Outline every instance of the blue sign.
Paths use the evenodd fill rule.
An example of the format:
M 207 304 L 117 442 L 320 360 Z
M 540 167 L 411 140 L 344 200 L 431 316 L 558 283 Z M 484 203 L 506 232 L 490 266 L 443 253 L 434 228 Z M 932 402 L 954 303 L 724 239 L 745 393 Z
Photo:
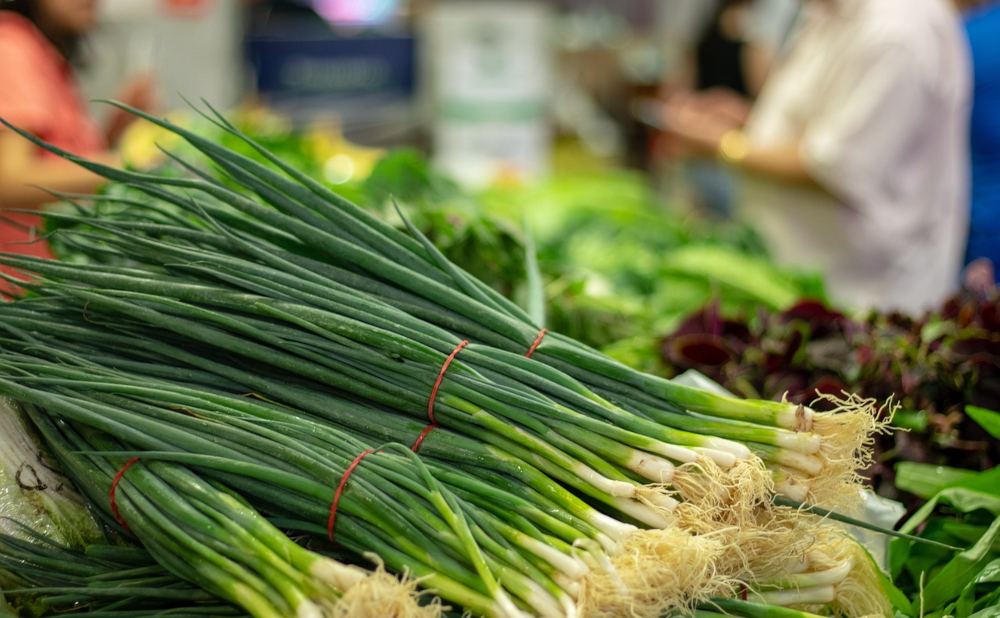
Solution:
M 413 37 L 379 37 L 331 38 L 300 40 L 292 38 L 258 37 L 249 41 L 250 59 L 256 70 L 257 86 L 260 92 L 279 98 L 376 98 L 380 100 L 411 98 L 414 92 L 415 58 L 415 43 Z

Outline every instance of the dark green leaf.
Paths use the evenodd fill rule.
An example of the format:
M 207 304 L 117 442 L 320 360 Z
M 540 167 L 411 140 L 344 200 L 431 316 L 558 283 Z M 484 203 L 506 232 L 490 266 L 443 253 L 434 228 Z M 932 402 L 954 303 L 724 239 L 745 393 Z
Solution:
M 974 471 L 935 465 L 911 462 L 901 462 L 896 465 L 896 479 L 895 484 L 898 489 L 912 493 L 924 499 L 929 499 L 943 488 L 975 474 Z
M 966 414 L 982 427 L 991 435 L 996 438 L 1000 439 L 1000 413 L 974 406 L 966 406 L 965 409 Z
M 920 544 L 913 547 L 905 563 L 905 569 L 914 582 L 918 582 L 922 576 L 926 582 L 938 569 L 954 557 L 954 552 L 926 544 Z M 946 532 L 945 525 L 947 520 L 943 518 L 935 518 L 928 522 L 921 532 L 921 538 L 954 545 L 957 541 Z
M 923 600 L 926 608 L 931 609 L 939 607 L 956 598 L 961 590 L 975 579 L 989 559 L 989 553 L 993 544 L 1000 536 L 1000 518 L 998 518 L 978 542 L 970 548 L 954 557 L 941 571 L 928 582 L 924 590 Z
M 975 580 L 976 583 L 983 583 L 1000 582 L 1000 558 L 987 564 L 977 576 Z
M 954 612 L 957 618 L 966 618 L 975 612 L 975 584 L 969 583 L 963 590 L 956 603 Z
M 898 578 L 910 557 L 914 544 L 906 539 L 898 538 L 890 540 L 889 547 L 889 573 L 894 580 Z
M 969 544 L 974 543 L 980 539 L 987 529 L 988 525 L 982 526 L 956 521 L 945 521 L 944 528 L 948 534 Z
M 1000 515 L 1000 469 L 993 469 L 961 480 L 951 484 L 942 489 L 913 515 L 899 530 L 904 533 L 910 533 L 926 520 L 932 514 L 938 503 L 943 502 L 951 505 L 956 509 L 965 513 L 980 509 L 984 509 L 995 515 Z

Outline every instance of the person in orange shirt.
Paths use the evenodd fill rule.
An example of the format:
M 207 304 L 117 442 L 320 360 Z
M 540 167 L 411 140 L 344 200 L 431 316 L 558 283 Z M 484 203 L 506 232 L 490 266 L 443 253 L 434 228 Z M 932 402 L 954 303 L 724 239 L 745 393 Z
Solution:
M 118 158 L 111 148 L 133 117 L 119 110 L 113 113 L 107 130 L 102 130 L 89 113 L 79 91 L 72 63 L 82 36 L 93 27 L 96 19 L 97 0 L 0 0 L 0 118 L 67 151 L 105 163 L 115 164 Z M 66 192 L 92 192 L 100 186 L 101 178 L 39 148 L 0 124 L 0 209 L 39 209 L 54 198 L 39 187 Z M 50 248 L 44 240 L 37 240 L 43 222 L 38 215 L 7 211 L 0 214 L 0 251 L 52 258 Z M 155 83 L 150 75 L 141 75 L 129 80 L 114 98 L 148 112 L 155 105 Z M 0 280 L 0 292 L 9 293 L 13 287 Z M 0 266 L 0 272 L 11 273 L 10 269 Z

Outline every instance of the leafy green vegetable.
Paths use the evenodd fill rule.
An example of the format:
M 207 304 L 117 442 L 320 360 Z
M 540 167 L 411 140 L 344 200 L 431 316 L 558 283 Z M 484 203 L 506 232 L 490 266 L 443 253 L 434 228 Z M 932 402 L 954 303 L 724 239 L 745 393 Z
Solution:
M 976 583 L 981 583 L 1000 582 L 1000 559 L 991 562 L 984 567 L 977 576 L 975 580 Z
M 483 213 L 506 220 L 527 219 L 534 233 L 542 275 L 551 282 L 547 285 L 553 328 L 604 350 L 623 360 L 642 359 L 644 368 L 655 369 L 655 343 L 649 334 L 674 328 L 684 315 L 714 299 L 721 299 L 722 311 L 728 314 L 760 305 L 784 308 L 802 296 L 824 297 L 822 286 L 814 276 L 780 269 L 771 264 L 761 240 L 750 227 L 735 223 L 713 224 L 680 216 L 661 202 L 638 173 L 618 170 L 559 176 L 537 187 L 494 187 L 481 196 Z
M 959 479 L 956 475 L 936 466 L 982 471 L 1000 464 L 1000 415 L 985 408 L 1000 408 L 1000 293 L 984 297 L 966 289 L 935 312 L 919 318 L 895 314 L 873 313 L 865 317 L 848 316 L 819 302 L 806 301 L 779 312 L 761 310 L 736 316 L 725 313 L 724 304 L 713 304 L 692 315 L 661 341 L 660 349 L 668 377 L 695 369 L 733 392 L 749 398 L 787 399 L 801 403 L 832 408 L 833 404 L 815 401 L 817 393 L 837 396 L 846 391 L 899 407 L 892 424 L 904 429 L 876 440 L 876 466 L 869 472 L 877 492 L 916 508 L 920 499 L 930 498 L 939 488 Z M 927 464 L 923 467 L 894 466 L 901 460 Z
M 755 301 L 770 308 L 783 308 L 791 305 L 800 298 L 800 290 L 798 286 L 776 267 L 764 260 L 750 256 L 742 255 L 718 246 L 704 245 L 694 245 L 680 248 L 666 256 L 661 264 L 662 272 L 697 279 L 705 279 L 723 288 L 721 295 L 728 298 L 730 292 Z
M 896 466 L 896 488 L 915 494 L 922 499 L 929 499 L 944 487 L 958 481 L 974 475 L 974 471 L 914 462 L 899 462 Z
M 965 413 L 986 430 L 991 435 L 996 438 L 1000 439 L 1000 413 L 975 406 L 969 406 L 965 407 Z
M 969 548 L 956 553 L 902 539 L 894 539 L 890 545 L 890 570 L 896 587 L 912 601 L 909 610 L 892 594 L 897 610 L 908 616 L 952 616 L 959 618 L 994 616 L 1000 608 L 1000 586 L 1000 521 L 998 476 L 994 470 L 958 478 L 942 487 L 900 528 L 902 532 L 915 533 L 923 538 Z
M 25 525 L 67 545 L 80 546 L 98 536 L 98 528 L 82 498 L 72 488 L 50 457 L 45 456 L 41 441 L 31 427 L 19 405 L 11 399 L 0 397 L 0 533 L 23 538 Z M 5 578 L 0 571 L 0 583 Z
M 1000 618 L 1000 605 L 996 605 L 985 609 L 975 613 L 969 616 L 969 618 Z
M 980 540 L 970 548 L 958 554 L 933 577 L 929 580 L 923 591 L 923 602 L 930 607 L 937 607 L 954 598 L 955 591 L 961 589 L 973 582 L 984 568 L 990 561 L 993 543 L 1000 537 L 1000 518 L 997 518 Z
M 911 519 L 900 529 L 905 533 L 913 530 L 927 519 L 939 503 L 947 503 L 959 511 L 966 513 L 981 509 L 985 510 L 996 516 L 1000 516 L 1000 469 L 994 469 L 952 483 L 944 487 L 913 515 Z

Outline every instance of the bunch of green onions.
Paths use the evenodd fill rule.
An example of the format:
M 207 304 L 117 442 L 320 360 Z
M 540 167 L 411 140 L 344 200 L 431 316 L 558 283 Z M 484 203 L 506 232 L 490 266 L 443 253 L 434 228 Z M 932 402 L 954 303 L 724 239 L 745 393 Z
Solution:
M 622 558 L 657 558 L 635 526 L 671 532 L 679 523 L 698 535 L 669 539 L 670 548 L 698 541 L 692 551 L 720 577 L 702 576 L 645 591 L 655 611 L 710 594 L 735 594 L 737 577 L 759 589 L 787 585 L 781 570 L 810 545 L 798 527 L 802 514 L 774 511 L 769 501 L 774 490 L 801 501 L 835 505 L 856 500 L 855 469 L 867 456 L 865 445 L 876 425 L 868 408 L 853 403 L 838 414 L 818 414 L 801 406 L 723 397 L 636 372 L 572 340 L 544 331 L 516 306 L 445 259 L 419 232 L 401 233 L 281 162 L 218 116 L 216 120 L 275 164 L 276 171 L 164 121 L 148 118 L 184 137 L 229 176 L 239 193 L 184 162 L 195 178 L 168 178 L 109 168 L 48 148 L 136 191 L 141 197 L 85 197 L 116 207 L 111 215 L 92 214 L 65 194 L 80 212 L 51 217 L 70 227 L 59 234 L 94 263 L 79 265 L 5 255 L 0 262 L 38 274 L 36 281 L 21 283 L 34 297 L 0 307 L 0 325 L 9 333 L 0 365 L 0 391 L 122 441 L 116 452 L 139 454 L 152 465 L 189 468 L 230 488 L 290 528 L 320 535 L 315 522 L 329 505 L 330 473 L 343 472 L 352 456 L 385 440 L 403 443 L 370 456 L 355 472 L 364 489 L 388 504 L 421 504 L 416 514 L 386 508 L 400 517 L 373 528 L 359 509 L 353 552 L 373 552 L 394 570 L 411 572 L 444 597 L 485 615 L 570 614 L 598 588 L 588 573 L 602 572 L 614 596 L 639 598 Z M 180 441 L 182 431 L 205 436 L 223 430 L 230 445 Z M 435 553 L 412 537 L 422 533 L 447 547 Z M 403 451 L 419 446 L 427 464 Z M 142 433 L 124 431 L 132 423 L 146 427 Z
M 300 547 L 224 487 L 206 481 L 180 465 L 144 460 L 126 468 L 124 459 L 93 454 L 122 450 L 122 445 L 107 435 L 85 426 L 79 428 L 29 407 L 30 416 L 42 433 L 49 448 L 76 484 L 96 504 L 104 504 L 141 542 L 164 568 L 222 599 L 239 605 L 252 615 L 260 617 L 298 616 L 320 617 L 332 614 L 341 595 L 368 577 L 364 570 L 342 564 Z
M 439 377 L 452 337 L 384 306 L 381 314 L 366 314 L 351 307 L 360 301 L 338 291 L 326 292 L 317 285 L 310 304 L 293 299 L 287 290 L 271 292 L 275 298 L 232 289 L 226 282 L 240 281 L 237 269 L 261 269 L 250 262 L 204 252 L 193 267 L 205 274 L 213 260 L 229 264 L 218 282 L 181 275 L 143 277 L 141 272 L 96 272 L 88 267 L 12 258 L 7 260 L 43 273 L 101 288 L 50 282 L 33 286 L 39 297 L 3 308 L 4 322 L 18 328 L 53 332 L 53 324 L 77 321 L 86 338 L 108 340 L 108 335 L 93 336 L 102 324 L 116 324 L 110 331 L 143 337 L 142 343 L 121 341 L 120 348 L 163 349 L 168 356 L 179 358 L 177 347 L 189 352 L 184 360 L 265 395 L 330 418 L 330 398 L 307 397 L 302 388 L 282 388 L 280 382 L 312 383 L 316 392 L 330 389 L 424 419 L 496 447 L 612 508 L 615 515 L 652 528 L 669 528 L 677 502 L 660 488 L 662 483 L 674 483 L 680 493 L 717 494 L 712 475 L 685 470 L 683 464 L 698 463 L 698 470 L 734 465 L 737 457 L 719 447 L 739 450 L 740 444 L 666 428 L 590 397 L 588 389 L 545 365 L 537 373 L 526 369 L 533 362 L 502 351 L 470 345 L 460 351 L 468 356 L 454 362 L 443 382 Z M 206 359 L 223 354 L 238 355 L 282 373 L 287 379 L 267 382 Z M 256 287 L 263 291 L 265 281 L 291 278 L 272 268 Z M 136 249 L 154 241 L 127 234 L 127 245 Z M 432 414 L 427 407 L 428 392 L 438 391 Z M 685 447 L 670 443 L 686 440 L 711 446 Z M 162 243 L 161 252 L 193 250 Z M 774 543 L 782 551 L 793 551 L 795 545 Z M 747 570 L 743 564 L 728 570 L 734 575 Z M 140 248 L 130 255 L 144 256 Z M 189 354 L 200 345 L 201 354 Z
M 410 572 L 443 597 L 484 615 L 520 615 L 508 596 L 508 590 L 524 609 L 540 615 L 570 615 L 580 579 L 591 568 L 610 568 L 602 546 L 572 526 L 472 476 L 453 471 L 443 475 L 455 489 L 444 489 L 405 447 L 386 445 L 376 449 L 329 426 L 304 418 L 293 410 L 272 408 L 237 396 L 216 395 L 176 384 L 137 379 L 111 371 L 66 367 L 69 355 L 59 354 L 59 365 L 6 352 L 0 390 L 24 401 L 44 405 L 48 413 L 97 428 L 127 443 L 115 451 L 131 450 L 144 461 L 169 462 L 189 466 L 208 478 L 225 483 L 255 505 L 279 516 L 285 528 L 323 535 L 360 555 L 371 551 L 397 572 Z M 353 455 L 375 451 L 355 468 L 341 496 L 335 482 L 352 463 Z M 335 526 L 330 501 L 338 504 Z
M 163 120 L 135 112 L 182 137 L 245 191 L 240 193 L 206 175 L 187 162 L 179 161 L 199 178 L 167 178 L 116 169 L 89 162 L 50 147 L 54 151 L 106 177 L 122 183 L 185 214 L 167 213 L 161 207 L 153 217 L 146 200 L 137 208 L 148 211 L 129 224 L 131 229 L 148 237 L 171 237 L 195 248 L 240 255 L 330 289 L 333 285 L 396 308 L 401 312 L 451 333 L 456 342 L 465 339 L 520 356 L 531 350 L 531 372 L 545 365 L 574 380 L 601 409 L 593 413 L 612 424 L 640 418 L 681 432 L 686 439 L 674 445 L 720 450 L 718 439 L 742 442 L 745 450 L 729 453 L 738 456 L 748 449 L 767 463 L 780 490 L 795 499 L 806 499 L 812 504 L 834 506 L 857 499 L 855 470 L 867 461 L 869 435 L 878 428 L 869 405 L 848 405 L 838 414 L 819 414 L 799 405 L 724 397 L 637 372 L 577 342 L 554 333 L 545 333 L 523 310 L 451 263 L 411 226 L 412 237 L 398 231 L 281 161 L 217 114 L 210 120 L 247 143 L 275 166 L 275 170 Z M 109 197 L 108 201 L 138 206 L 127 198 Z M 704 443 L 689 437 L 695 433 L 706 437 Z
M 74 354 L 67 329 L 54 329 L 62 335 L 57 345 L 49 345 L 39 331 L 21 341 L 5 339 L 0 391 L 110 433 L 143 449 L 143 458 L 163 458 L 193 466 L 234 488 L 256 505 L 283 518 L 283 526 L 309 533 L 323 533 L 320 523 L 329 511 L 329 489 L 310 489 L 346 467 L 351 453 L 361 453 L 369 444 L 354 442 L 332 424 L 285 406 L 219 392 L 225 383 L 206 373 L 164 364 L 136 361 L 93 348 L 85 349 L 87 360 Z M 431 473 L 464 502 L 462 509 L 472 517 L 475 539 L 486 549 L 490 568 L 519 601 L 541 615 L 572 615 L 581 591 L 596 578 L 615 584 L 615 594 L 626 600 L 630 591 L 621 583 L 610 560 L 643 534 L 631 525 L 604 515 L 520 460 L 494 448 L 438 428 L 427 439 Z M 479 575 L 453 560 L 460 555 L 460 543 L 429 513 L 432 501 L 425 505 L 392 485 L 400 476 L 381 478 L 366 466 L 383 458 L 372 456 L 354 472 L 362 481 L 374 474 L 369 490 L 398 499 L 399 518 L 374 529 L 366 522 L 382 522 L 379 512 L 349 510 L 366 496 L 348 484 L 337 526 L 360 525 L 360 536 L 345 528 L 343 543 L 358 553 L 374 552 L 396 571 L 410 571 L 445 598 L 490 615 L 504 614 L 462 586 L 484 593 Z M 409 431 L 406 418 L 296 388 L 300 400 L 356 428 L 356 434 L 369 425 L 399 437 Z M 7 329 L 19 331 L 39 328 L 12 315 L 30 301 L 4 306 Z M 307 479 L 291 479 L 263 470 L 256 462 L 292 473 L 297 465 L 312 475 Z M 134 339 L 128 349 L 171 353 L 171 347 Z M 274 381 L 237 370 L 231 376 L 259 386 L 275 385 Z M 96 341 L 114 344 L 114 337 L 91 325 L 85 332 Z M 331 448 L 343 448 L 347 446 L 343 459 L 322 469 Z M 296 451 L 308 444 L 313 460 Z M 260 488 L 259 480 L 281 486 Z M 40 324 L 57 324 L 52 315 Z M 308 521 L 288 519 L 308 514 Z M 133 374 L 110 367 L 129 367 Z M 174 381 L 157 379 L 169 373 Z M 373 545 L 372 536 L 385 542 Z
M 256 220 L 252 225 L 228 215 L 226 221 L 311 261 L 334 267 L 323 274 L 454 332 L 458 336 L 521 355 L 532 349 L 532 358 L 567 373 L 607 399 L 662 424 L 696 433 L 747 441 L 756 454 L 771 465 L 787 490 L 806 493 L 813 504 L 836 503 L 839 498 L 852 499 L 853 464 L 865 462 L 867 435 L 877 428 L 870 406 L 846 405 L 840 414 L 819 414 L 795 404 L 738 400 L 675 384 L 631 369 L 575 341 L 552 333 L 540 339 L 541 330 L 522 309 L 451 263 L 411 225 L 412 238 L 396 230 L 275 157 L 216 113 L 212 121 L 249 145 L 276 167 L 276 171 L 165 121 L 139 114 L 184 138 L 227 175 L 229 180 L 274 209 L 264 209 L 206 176 L 159 184 L 149 177 L 92 165 L 91 169 L 146 191 L 152 183 L 160 199 L 186 209 L 166 186 L 193 189 Z M 779 458 L 783 448 L 819 457 L 827 469 L 817 472 L 815 462 L 798 467 Z M 180 163 L 197 174 L 193 165 Z
M 16 605 L 22 616 L 43 616 L 62 615 L 74 611 L 85 612 L 95 618 L 166 616 L 189 618 L 209 616 L 247 616 L 246 612 L 236 606 L 224 603 L 216 596 L 180 578 L 160 565 L 146 549 L 136 546 L 94 543 L 81 550 L 64 545 L 29 528 L 23 527 L 19 536 L 0 534 L 0 571 L 9 574 L 5 582 L 7 593 L 16 598 Z

